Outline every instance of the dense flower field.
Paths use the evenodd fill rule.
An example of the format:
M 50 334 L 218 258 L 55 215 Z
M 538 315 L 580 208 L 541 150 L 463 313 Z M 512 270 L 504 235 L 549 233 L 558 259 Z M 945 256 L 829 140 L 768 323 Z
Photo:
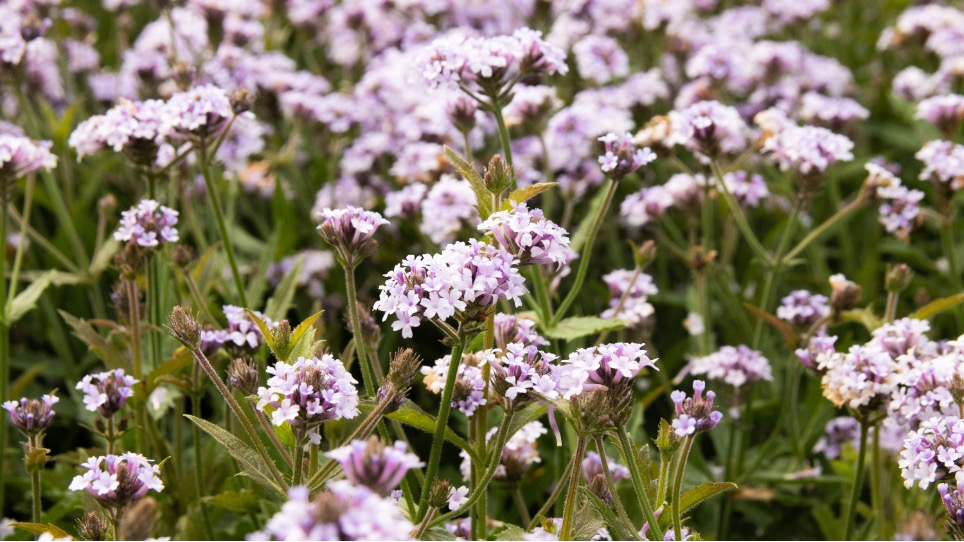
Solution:
M 826 0 L 6 0 L 0 3 L 0 368 L 0 539 L 403 540 L 964 539 L 964 304 L 961 208 L 964 174 L 964 8 L 938 2 Z

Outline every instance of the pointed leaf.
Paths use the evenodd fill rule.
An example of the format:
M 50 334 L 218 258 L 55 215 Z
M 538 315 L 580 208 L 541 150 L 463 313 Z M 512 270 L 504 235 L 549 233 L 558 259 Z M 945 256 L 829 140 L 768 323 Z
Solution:
M 619 519 L 613 509 L 612 505 L 608 505 L 586 487 L 582 486 L 580 490 L 587 502 L 591 504 L 602 517 L 606 523 L 614 540 L 625 540 L 623 541 L 638 539 L 638 536 L 632 536 L 631 526 L 627 526 L 623 521 Z M 613 499 L 620 498 L 614 494 Z
M 18 294 L 7 308 L 4 320 L 8 326 L 16 322 L 24 315 L 35 307 L 36 303 L 44 291 L 51 283 L 57 272 L 52 270 L 46 272 L 37 278 L 26 288 Z
M 559 184 L 556 182 L 544 182 L 540 183 L 536 183 L 513 191 L 509 194 L 508 199 L 517 202 L 521 203 L 526 201 L 546 190 L 554 187 Z
M 581 316 L 579 317 L 570 317 L 561 321 L 553 327 L 544 330 L 544 335 L 550 338 L 566 340 L 570 340 L 589 335 L 597 334 L 606 331 L 610 331 L 620 329 L 626 326 L 625 322 L 619 319 L 606 319 L 590 316 Z
M 708 482 L 702 484 L 683 493 L 680 498 L 680 515 L 694 508 L 706 500 L 722 493 L 736 489 L 738 485 L 728 482 Z M 659 519 L 659 524 L 669 526 L 672 520 L 671 514 L 664 514 Z
M 909 316 L 910 318 L 926 320 L 940 313 L 950 309 L 961 303 L 964 303 L 964 293 L 959 293 L 954 295 L 934 300 L 920 308 Z
M 244 474 L 261 485 L 272 490 L 279 496 L 284 497 L 286 492 L 274 481 L 270 470 L 256 450 L 231 433 L 221 427 L 196 417 L 185 414 L 186 417 L 213 438 L 233 457 L 238 461 Z
M 409 400 L 407 400 L 398 410 L 387 415 L 388 418 L 397 420 L 413 427 L 430 433 L 434 432 L 437 424 L 435 417 L 427 413 Z M 472 460 L 482 463 L 475 450 L 471 445 L 449 428 L 445 429 L 445 439 L 451 443 L 466 451 Z
M 50 533 L 55 538 L 71 538 L 69 533 L 50 523 L 44 524 L 25 522 L 14 522 L 11 526 L 25 530 L 34 534 L 41 535 L 45 533 Z
M 275 290 L 274 293 L 267 303 L 264 312 L 265 316 L 275 321 L 284 319 L 292 303 L 300 276 L 303 263 L 303 258 L 299 258 L 292 269 L 285 275 Z
M 271 330 L 264 321 L 253 311 L 249 309 L 245 309 L 249 317 L 255 322 L 261 333 L 265 342 L 269 347 L 274 354 L 276 347 Z
M 512 524 L 502 524 L 504 525 L 492 533 L 494 536 L 494 540 L 499 541 L 510 541 L 525 540 L 526 533 L 522 527 Z
M 601 515 L 592 504 L 588 502 L 584 502 L 581 508 L 576 510 L 572 529 L 572 540 L 589 540 L 597 535 L 600 528 L 605 527 L 605 521 Z
M 484 220 L 493 212 L 491 201 L 491 194 L 484 185 L 482 178 L 475 167 L 446 145 L 444 151 L 445 155 L 453 166 L 465 180 L 469 181 L 476 195 L 478 203 L 478 208 L 481 219 Z
M 214 506 L 231 511 L 243 514 L 251 513 L 256 514 L 260 512 L 260 499 L 250 491 L 243 490 L 239 492 L 231 491 L 227 491 L 211 496 L 205 497 L 204 500 Z
M 158 380 L 163 377 L 174 375 L 192 364 L 194 359 L 192 353 L 180 345 L 173 355 L 163 362 L 147 376 L 148 392 L 152 391 L 154 387 L 158 384 Z
M 742 306 L 749 312 L 762 319 L 780 332 L 790 349 L 796 348 L 796 335 L 791 326 L 775 316 L 748 302 L 744 301 Z
M 873 312 L 872 307 L 868 306 L 860 309 L 854 309 L 841 312 L 841 319 L 845 321 L 858 323 L 864 326 L 868 331 L 872 331 L 880 327 L 883 323 L 881 319 Z
M 293 330 L 291 340 L 292 344 L 297 344 L 298 342 L 318 319 L 324 311 L 319 311 L 304 320 Z
M 85 343 L 92 352 L 110 369 L 123 368 L 130 371 L 130 361 L 105 337 L 101 335 L 86 321 L 78 318 L 60 309 L 59 314 L 72 329 L 75 336 Z

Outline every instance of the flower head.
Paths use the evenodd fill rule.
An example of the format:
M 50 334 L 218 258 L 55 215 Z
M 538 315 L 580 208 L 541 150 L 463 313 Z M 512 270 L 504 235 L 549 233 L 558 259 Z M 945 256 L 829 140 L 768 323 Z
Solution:
M 226 91 L 214 85 L 209 84 L 192 88 L 186 91 L 175 93 L 168 101 L 166 105 L 167 120 L 172 130 L 171 134 L 183 137 L 196 137 L 207 140 L 217 136 L 227 125 L 234 113 L 229 95 Z
M 804 176 L 822 173 L 829 166 L 840 161 L 848 161 L 853 159 L 853 142 L 848 138 L 821 127 L 796 125 L 786 127 L 775 134 L 767 138 L 763 146 L 763 152 L 770 155 L 783 171 L 793 171 Z
M 705 357 L 697 358 L 692 361 L 692 374 L 705 375 L 711 379 L 720 380 L 737 388 L 749 383 L 761 380 L 772 381 L 772 373 L 769 361 L 759 352 L 744 345 L 734 346 L 724 346 L 715 352 Z
M 2 406 L 9 414 L 12 425 L 27 436 L 35 436 L 47 429 L 52 422 L 55 414 L 52 408 L 60 399 L 54 395 L 44 395 L 40 400 L 23 398 L 18 401 L 5 401 Z
M 115 370 L 92 374 L 84 377 L 82 381 L 77 383 L 76 389 L 81 390 L 85 395 L 83 399 L 86 409 L 92 412 L 96 411 L 102 416 L 109 418 L 122 409 L 125 403 L 133 394 L 132 386 L 140 381 L 126 374 L 123 369 L 115 369 Z
M 545 217 L 540 209 L 528 209 L 526 203 L 518 203 L 513 201 L 511 210 L 495 212 L 479 225 L 479 230 L 492 235 L 496 242 L 502 249 L 518 258 L 521 265 L 543 265 L 554 264 L 559 268 L 568 261 L 569 239 L 567 231 Z
M 519 343 L 509 343 L 504 351 L 493 350 L 487 353 L 486 360 L 493 366 L 492 373 L 493 388 L 497 394 L 516 404 L 522 404 L 532 399 L 534 394 L 536 397 L 553 400 L 559 397 L 558 383 L 553 373 L 558 368 L 550 364 L 556 359 L 555 355 L 540 351 L 536 346 Z
M 517 482 L 522 479 L 525 474 L 533 464 L 542 463 L 537 448 L 537 439 L 548 432 L 541 422 L 535 421 L 527 423 L 523 426 L 507 440 L 494 475 L 494 479 L 512 482 Z M 470 475 L 470 458 L 465 451 L 460 453 L 462 460 L 460 468 L 463 478 L 467 480 Z M 488 443 L 497 433 L 498 428 L 493 428 L 485 436 Z
M 380 214 L 350 206 L 344 209 L 334 209 L 326 208 L 321 212 L 322 222 L 318 229 L 323 239 L 334 247 L 343 264 L 352 267 L 357 266 L 360 262 L 374 251 L 376 244 L 373 237 L 378 227 L 389 223 Z
M 120 225 L 114 236 L 116 240 L 126 242 L 150 252 L 158 249 L 169 243 L 177 242 L 180 238 L 176 226 L 178 222 L 178 212 L 161 205 L 157 201 L 148 199 L 142 201 L 136 206 L 122 213 Z
M 822 318 L 830 314 L 829 299 L 825 296 L 812 293 L 806 290 L 794 290 L 783 299 L 776 313 L 777 317 L 800 329 L 806 330 Z
M 40 170 L 51 171 L 57 164 L 57 157 L 49 150 L 52 145 L 49 141 L 37 142 L 18 134 L 6 133 L 0 133 L 0 195 L 5 194 L 11 190 L 13 182 L 22 177 Z
M 670 133 L 666 140 L 667 145 L 681 145 L 695 152 L 711 157 L 721 154 L 737 154 L 746 148 L 749 129 L 736 109 L 714 101 L 701 101 L 682 110 L 669 112 Z
M 711 430 L 722 420 L 723 416 L 721 412 L 712 410 L 715 397 L 715 393 L 709 390 L 704 396 L 705 382 L 697 379 L 693 384 L 694 394 L 692 398 L 687 397 L 686 393 L 680 390 L 673 391 L 671 397 L 674 403 L 676 416 L 671 424 L 675 434 L 680 438 Z
M 345 418 L 350 419 L 358 415 L 358 394 L 355 386 L 357 382 L 345 368 L 342 362 L 327 354 L 320 357 L 300 357 L 292 363 L 280 361 L 266 371 L 272 375 L 266 382 L 266 387 L 259 388 L 257 408 L 265 413 L 271 407 L 270 415 L 273 424 L 278 427 L 286 422 L 299 431 L 307 431 L 326 421 Z
M 160 470 L 158 466 L 152 465 L 150 460 L 141 455 L 129 452 L 119 455 L 111 455 L 92 457 L 80 466 L 88 470 L 83 474 L 75 477 L 68 488 L 72 491 L 86 491 L 103 506 L 109 508 L 120 509 L 142 498 L 151 490 L 161 492 L 165 487 L 160 477 Z
M 918 103 L 916 117 L 933 125 L 946 134 L 954 134 L 964 120 L 964 96 L 957 94 L 949 94 L 925 99 Z
M 609 288 L 610 297 L 609 308 L 600 315 L 604 319 L 618 318 L 626 322 L 629 327 L 637 327 L 650 319 L 654 313 L 654 307 L 648 301 L 649 296 L 655 295 L 659 292 L 650 275 L 629 270 L 615 270 L 601 277 Z
M 159 150 L 171 128 L 166 103 L 160 100 L 131 101 L 122 99 L 119 103 L 102 115 L 93 116 L 80 123 L 70 136 L 68 144 L 77 151 L 79 159 L 108 147 L 116 152 L 121 152 L 137 165 L 147 167 L 155 165 Z
M 583 392 L 583 390 L 600 387 L 610 388 L 625 384 L 635 377 L 646 367 L 656 370 L 655 361 L 648 357 L 643 343 L 609 343 L 594 347 L 578 349 L 569 356 L 561 366 L 559 378 L 560 392 L 568 399 Z
M 525 345 L 542 346 L 547 345 L 548 341 L 536 331 L 536 321 L 520 316 L 502 313 L 496 313 L 494 317 L 494 347 L 504 351 L 510 343 L 521 343 Z
M 947 186 L 951 189 L 958 190 L 964 187 L 964 146 L 948 141 L 936 140 L 927 143 L 915 154 L 916 158 L 924 163 L 924 168 L 920 175 L 920 180 L 928 180 L 939 186 Z
M 929 484 L 959 472 L 964 464 L 964 421 L 954 415 L 944 417 L 934 417 L 921 423 L 920 429 L 908 433 L 898 462 L 905 487 L 910 488 L 916 483 L 924 490 Z
M 347 479 L 355 484 L 367 487 L 382 497 L 388 497 L 409 470 L 424 466 L 417 456 L 408 452 L 406 444 L 399 440 L 389 447 L 376 437 L 372 437 L 368 441 L 355 440 L 342 447 L 332 450 L 324 455 L 339 462 Z
M 629 133 L 618 134 L 611 132 L 597 139 L 604 144 L 604 154 L 598 158 L 601 170 L 614 179 L 620 179 L 656 159 L 656 155 L 647 147 L 638 148 L 633 141 L 633 136 Z

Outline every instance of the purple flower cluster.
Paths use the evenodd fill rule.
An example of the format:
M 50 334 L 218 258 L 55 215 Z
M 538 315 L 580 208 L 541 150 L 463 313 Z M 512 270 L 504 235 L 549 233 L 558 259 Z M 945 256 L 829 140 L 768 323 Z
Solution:
M 374 437 L 367 441 L 354 440 L 344 446 L 332 450 L 324 455 L 339 462 L 347 479 L 355 485 L 364 486 L 382 497 L 387 497 L 395 490 L 409 470 L 425 466 L 417 455 L 407 452 L 407 445 L 399 440 L 389 447 L 378 439 Z
M 768 381 L 772 380 L 772 371 L 769 361 L 759 352 L 744 345 L 734 346 L 724 346 L 712 354 L 691 360 L 692 374 L 705 375 L 710 379 L 719 380 L 738 388 L 750 383 L 763 380 Z
M 964 96 L 957 94 L 948 94 L 924 99 L 918 103 L 916 117 L 933 125 L 945 133 L 953 134 L 964 121 Z
M 55 414 L 52 408 L 60 399 L 55 395 L 43 395 L 41 400 L 22 398 L 18 401 L 9 400 L 1 405 L 8 412 L 12 425 L 27 436 L 34 436 L 46 430 L 52 422 Z
M 218 136 L 235 114 L 227 92 L 223 89 L 209 84 L 195 87 L 186 91 L 174 94 L 167 102 L 165 110 L 172 137 L 195 137 L 203 139 L 208 139 Z
M 708 157 L 712 157 L 722 154 L 736 154 L 744 150 L 748 144 L 749 129 L 737 110 L 716 101 L 701 101 L 683 109 L 670 112 L 670 132 L 665 142 L 669 146 L 680 145 Z
M 467 227 L 474 227 L 478 224 L 477 197 L 469 182 L 464 180 L 458 180 L 449 175 L 444 175 L 429 190 L 427 195 L 421 201 L 421 211 L 422 221 L 419 229 L 424 233 L 434 242 L 438 244 L 450 243 L 454 241 L 458 232 Z
M 964 527 L 964 478 L 959 477 L 956 482 L 956 487 L 951 489 L 947 483 L 938 484 L 938 491 L 953 528 L 959 536 Z
M 741 206 L 748 207 L 754 207 L 770 196 L 770 192 L 762 175 L 758 174 L 751 174 L 745 171 L 740 170 L 724 174 L 723 179 L 727 189 Z
M 924 490 L 932 483 L 961 471 L 964 464 L 964 421 L 954 415 L 945 417 L 935 417 L 922 422 L 919 429 L 908 434 L 898 462 L 904 482 L 905 487 L 910 488 L 916 483 Z
M 382 497 L 364 486 L 356 486 L 345 479 L 328 483 L 326 489 L 312 500 L 307 487 L 297 486 L 289 489 L 288 498 L 279 511 L 266 522 L 264 530 L 248 535 L 247 540 L 410 540 L 414 525 L 405 518 L 400 508 L 389 499 Z
M 648 300 L 649 296 L 656 295 L 659 291 L 650 275 L 629 270 L 615 270 L 602 277 L 609 289 L 610 297 L 609 308 L 600 315 L 605 319 L 618 318 L 626 322 L 629 327 L 636 327 L 648 321 L 654 315 L 654 309 Z
M 57 166 L 57 157 L 49 150 L 52 145 L 49 141 L 37 142 L 18 134 L 0 133 L 0 182 L 4 183 L 12 181 L 40 170 L 49 171 Z
M 166 104 L 163 100 L 132 101 L 123 99 L 104 114 L 90 117 L 79 124 L 71 134 L 68 141 L 69 146 L 75 149 L 80 159 L 100 151 L 105 148 L 109 148 L 116 152 L 123 152 L 136 163 L 148 166 L 153 165 L 157 157 L 159 149 L 170 132 L 171 124 Z
M 259 387 L 258 394 L 257 409 L 270 414 L 272 423 L 277 426 L 287 423 L 301 431 L 311 430 L 319 424 L 330 420 L 355 418 L 359 412 L 358 408 L 359 400 L 355 380 L 340 361 L 328 354 L 324 354 L 320 357 L 300 357 L 292 363 L 280 361 L 266 370 L 271 376 L 266 383 L 267 387 Z
M 789 323 L 798 329 L 807 330 L 818 321 L 830 314 L 829 300 L 826 296 L 812 293 L 806 290 L 795 290 L 783 298 L 781 303 L 776 312 L 777 317 Z
M 666 185 L 655 185 L 655 186 L 643 188 L 639 191 L 629 195 L 620 205 L 620 215 L 623 222 L 630 227 L 643 227 L 655 221 L 675 205 L 674 195 Z
M 859 120 L 866 120 L 869 116 L 869 111 L 853 99 L 840 97 L 830 97 L 814 92 L 808 92 L 802 96 L 799 115 L 803 121 L 823 126 L 834 130 L 838 130 L 846 125 Z
M 263 337 L 260 329 L 250 317 L 244 308 L 231 305 L 225 305 L 221 308 L 228 322 L 228 328 L 221 330 L 202 330 L 201 335 L 202 350 L 210 354 L 216 351 L 223 346 L 241 350 L 252 351 L 260 347 Z M 275 328 L 279 325 L 258 311 L 251 311 L 263 321 L 269 329 Z
M 604 145 L 605 153 L 598 158 L 601 170 L 614 179 L 619 179 L 635 171 L 656 159 L 656 155 L 647 147 L 638 148 L 633 141 L 633 136 L 629 133 L 618 134 L 611 132 L 598 138 Z
M 587 389 L 601 386 L 609 387 L 626 382 L 634 378 L 646 367 L 656 370 L 655 360 L 649 358 L 642 343 L 624 343 L 620 342 L 579 349 L 572 353 L 564 362 L 558 377 L 558 384 L 560 392 L 567 400 Z
M 945 185 L 954 190 L 958 190 L 964 187 L 964 146 L 956 144 L 950 141 L 936 140 L 925 144 L 914 156 L 925 165 L 920 175 L 920 180 L 927 180 L 939 185 Z
M 875 191 L 875 195 L 880 202 L 879 211 L 879 221 L 886 231 L 901 239 L 908 240 L 910 232 L 916 228 L 918 217 L 920 213 L 920 202 L 924 199 L 924 194 L 921 190 L 910 189 L 903 185 L 898 177 L 886 168 L 869 161 L 865 166 L 868 172 L 868 182 L 873 184 Z
M 511 343 L 502 351 L 493 351 L 484 358 L 493 366 L 492 375 L 495 391 L 510 401 L 520 401 L 530 394 L 543 399 L 554 400 L 560 396 L 557 379 L 558 366 L 550 364 L 557 359 L 556 355 L 540 351 L 535 345 L 525 345 L 521 343 Z
M 160 204 L 156 200 L 147 199 L 123 213 L 118 230 L 114 234 L 114 238 L 119 241 L 132 244 L 138 247 L 150 250 L 158 250 L 166 244 L 179 241 L 179 234 L 176 228 L 178 221 L 178 212 Z
M 126 402 L 133 394 L 132 386 L 140 381 L 126 374 L 123 369 L 115 369 L 115 370 L 87 375 L 76 385 L 76 389 L 84 393 L 83 401 L 87 410 L 98 413 L 108 419 L 121 410 Z
M 860 424 L 855 418 L 848 416 L 834 418 L 826 424 L 824 435 L 819 438 L 813 449 L 814 453 L 822 453 L 827 459 L 832 460 L 840 457 L 843 446 L 857 441 L 860 431 Z
M 518 482 L 533 464 L 541 463 L 541 458 L 538 451 L 537 444 L 538 438 L 547 433 L 547 429 L 538 420 L 524 425 L 508 439 L 502 453 L 501 459 L 494 475 L 494 479 Z M 471 460 L 467 453 L 463 451 L 459 453 L 462 459 L 460 468 L 463 479 L 469 480 Z M 498 428 L 492 428 L 486 435 L 487 442 L 495 436 Z
M 671 395 L 675 408 L 675 415 L 672 426 L 676 435 L 681 438 L 710 430 L 722 420 L 723 416 L 721 412 L 712 410 L 716 392 L 708 391 L 704 397 L 703 393 L 706 389 L 705 382 L 701 380 L 695 380 L 693 384 L 694 393 L 691 399 L 683 390 L 674 390 Z
M 558 268 L 568 262 L 570 253 L 568 232 L 550 220 L 546 219 L 541 209 L 529 209 L 525 203 L 512 202 L 511 210 L 495 212 L 479 225 L 479 230 L 492 236 L 500 248 L 519 259 L 519 265 L 545 265 L 554 264 Z
M 484 393 L 486 382 L 483 376 L 481 367 L 483 359 L 474 354 L 465 354 L 462 359 L 457 369 L 456 383 L 451 406 L 461 412 L 466 416 L 472 416 L 478 407 L 485 405 L 488 399 Z M 421 372 L 424 376 L 423 382 L 428 390 L 434 394 L 441 394 L 451 362 L 449 357 L 443 357 L 436 360 L 433 366 L 421 366 Z
M 499 248 L 472 240 L 469 245 L 461 242 L 449 245 L 439 254 L 426 254 L 419 256 L 410 256 L 384 276 L 389 279 L 380 287 L 381 295 L 374 308 L 385 313 L 383 320 L 394 314 L 393 330 L 402 330 L 402 337 L 412 338 L 412 329 L 419 326 L 423 319 L 443 321 L 453 317 L 460 321 L 486 311 L 502 299 L 511 300 L 518 306 L 525 291 L 524 281 L 517 268 L 518 260 Z
M 494 345 L 501 350 L 505 351 L 510 343 L 520 343 L 524 345 L 543 346 L 550 343 L 536 331 L 536 321 L 516 315 L 501 313 L 496 313 L 494 317 Z
M 823 172 L 829 166 L 837 162 L 853 160 L 853 142 L 848 138 L 821 127 L 809 126 L 788 126 L 766 139 L 763 145 L 763 152 L 770 155 L 783 171 L 792 171 L 801 175 L 811 175 Z
M 317 227 L 323 239 L 335 249 L 342 264 L 352 267 L 356 266 L 375 249 L 375 243 L 373 237 L 379 227 L 389 223 L 380 214 L 356 207 L 350 206 L 343 209 L 334 209 L 326 208 L 320 212 L 322 223 Z
M 160 468 L 156 465 L 152 465 L 150 460 L 141 455 L 129 452 L 119 455 L 111 455 L 92 457 L 80 465 L 88 471 L 75 477 L 67 489 L 74 491 L 85 491 L 106 508 L 120 509 L 142 498 L 150 491 L 161 492 L 165 487 L 160 477 Z
M 584 78 L 603 85 L 614 79 L 620 79 L 626 77 L 629 73 L 629 57 L 614 38 L 602 35 L 590 34 L 574 44 L 572 48 L 579 74 Z

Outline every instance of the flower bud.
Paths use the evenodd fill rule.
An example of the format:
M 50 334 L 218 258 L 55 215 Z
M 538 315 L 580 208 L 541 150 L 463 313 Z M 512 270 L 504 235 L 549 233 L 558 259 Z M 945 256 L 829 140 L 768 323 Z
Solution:
M 690 252 L 690 265 L 695 271 L 700 272 L 704 270 L 716 260 L 717 252 L 714 250 L 707 252 L 702 246 L 698 245 L 692 248 Z
M 179 268 L 184 268 L 194 259 L 194 253 L 191 247 L 186 245 L 179 244 L 175 245 L 171 253 L 172 262 Z
M 497 195 L 501 194 L 507 189 L 515 183 L 516 171 L 498 154 L 493 156 L 489 162 L 483 177 L 483 183 L 488 190 L 493 194 Z
M 657 247 L 655 241 L 650 239 L 646 241 L 637 247 L 630 242 L 630 244 L 633 248 L 633 254 L 636 265 L 639 269 L 643 270 L 656 259 L 657 251 Z
M 229 364 L 227 371 L 227 385 L 245 395 L 252 395 L 256 394 L 260 383 L 260 378 L 257 365 L 252 359 L 236 358 Z
M 60 399 L 53 394 L 43 396 L 40 400 L 23 398 L 18 401 L 8 401 L 3 403 L 2 407 L 9 412 L 12 425 L 24 434 L 31 437 L 38 435 L 48 428 L 56 413 L 51 409 Z
M 410 348 L 398 349 L 395 354 L 390 358 L 387 380 L 391 383 L 395 390 L 399 392 L 408 388 L 419 373 L 422 363 L 422 359 Z
M 587 484 L 590 491 L 606 504 L 612 504 L 612 496 L 606 483 L 605 476 L 602 474 L 596 474 Z
M 83 539 L 91 541 L 97 541 L 106 540 L 109 535 L 110 526 L 107 520 L 99 513 L 95 511 L 91 511 L 76 520 L 76 524 L 78 532 Z
M 230 100 L 231 107 L 235 114 L 241 114 L 250 110 L 253 106 L 255 97 L 248 89 L 240 88 L 231 93 Z
M 429 501 L 430 506 L 437 509 L 444 509 L 448 504 L 449 496 L 453 489 L 449 481 L 436 479 L 433 483 L 430 490 Z
M 175 306 L 168 321 L 168 327 L 172 336 L 188 349 L 193 350 L 199 347 L 200 343 L 200 327 L 197 321 L 190 313 L 185 311 L 181 306 Z
M 859 300 L 861 290 L 859 285 L 849 280 L 842 274 L 838 274 L 830 276 L 829 280 L 831 287 L 831 306 L 834 312 L 837 313 L 851 309 L 855 306 Z
M 913 272 L 907 264 L 899 263 L 889 270 L 886 277 L 886 289 L 889 293 L 898 294 L 907 288 L 913 276 Z
M 123 515 L 118 527 L 117 540 L 146 540 L 152 537 L 154 530 L 154 524 L 156 519 L 157 501 L 151 497 L 146 497 L 137 501 L 128 508 Z
M 339 260 L 342 265 L 349 268 L 354 268 L 363 260 L 373 253 L 376 247 L 376 241 L 372 238 L 379 227 L 389 223 L 380 214 L 355 207 L 348 206 L 344 209 L 324 209 L 321 214 L 323 221 L 318 230 L 322 238 L 335 249 Z

